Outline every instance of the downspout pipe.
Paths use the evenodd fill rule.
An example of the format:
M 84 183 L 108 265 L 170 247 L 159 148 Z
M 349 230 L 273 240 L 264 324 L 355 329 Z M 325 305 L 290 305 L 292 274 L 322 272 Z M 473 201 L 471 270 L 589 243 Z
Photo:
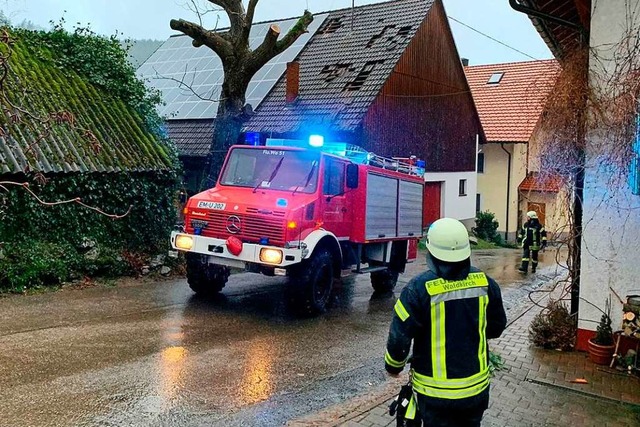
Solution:
M 505 233 L 505 242 L 509 241 L 508 240 L 509 226 L 510 204 L 510 195 L 512 160 L 512 155 L 509 151 L 505 149 L 504 144 L 505 143 L 501 143 L 501 147 L 503 151 L 507 154 L 508 158 L 507 182 L 507 188 L 506 195 L 507 203 L 506 210 Z

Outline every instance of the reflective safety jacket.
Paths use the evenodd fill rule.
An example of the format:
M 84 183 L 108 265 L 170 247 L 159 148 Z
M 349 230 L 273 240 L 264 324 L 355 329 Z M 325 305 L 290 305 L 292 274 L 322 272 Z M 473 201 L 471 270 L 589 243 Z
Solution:
M 528 247 L 532 250 L 540 250 L 542 245 L 547 243 L 547 237 L 545 229 L 538 220 L 529 220 L 523 225 L 518 234 L 518 238 L 521 242 L 523 248 Z
M 473 268 L 464 280 L 446 280 L 438 277 L 434 272 L 428 271 L 412 279 L 402 292 L 395 305 L 395 311 L 390 329 L 385 357 L 385 369 L 394 374 L 402 371 L 410 354 L 411 344 L 413 340 L 412 377 L 414 391 L 429 400 L 430 406 L 446 408 L 471 408 L 488 400 L 489 370 L 487 338 L 498 338 L 506 327 L 506 315 L 503 307 L 500 289 L 496 282 L 478 270 Z M 411 407 L 407 417 L 411 418 Z

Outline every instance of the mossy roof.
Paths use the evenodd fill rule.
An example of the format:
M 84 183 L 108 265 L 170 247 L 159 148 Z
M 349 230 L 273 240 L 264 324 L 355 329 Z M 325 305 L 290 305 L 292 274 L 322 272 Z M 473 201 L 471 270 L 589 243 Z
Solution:
M 55 53 L 18 39 L 14 45 L 9 59 L 10 69 L 2 84 L 2 89 L 7 101 L 0 102 L 0 174 L 14 174 L 34 172 L 49 173 L 143 171 L 164 170 L 172 168 L 171 149 L 156 135 L 147 130 L 143 117 L 121 100 L 92 84 L 72 70 L 59 68 L 52 59 Z M 0 53 L 6 55 L 8 51 L 7 45 L 1 45 Z

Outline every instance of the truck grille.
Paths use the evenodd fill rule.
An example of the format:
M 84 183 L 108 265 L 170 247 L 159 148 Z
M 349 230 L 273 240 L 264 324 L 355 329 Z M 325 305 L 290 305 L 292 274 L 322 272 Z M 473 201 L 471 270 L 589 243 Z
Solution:
M 207 227 L 203 229 L 201 235 L 216 238 L 225 239 L 231 236 L 235 236 L 245 242 L 254 243 L 259 243 L 260 239 L 265 237 L 269 238 L 269 245 L 284 246 L 284 241 L 285 227 L 284 220 L 276 218 L 270 217 L 241 214 L 234 214 L 227 212 L 210 212 L 207 219 L 208 223 Z M 230 216 L 235 216 L 239 218 L 241 231 L 234 235 L 227 230 L 228 221 Z M 193 230 L 188 231 L 193 232 Z
M 282 211 L 274 211 L 267 209 L 247 208 L 246 211 L 247 213 L 251 214 L 272 215 L 277 217 L 284 218 L 286 212 Z

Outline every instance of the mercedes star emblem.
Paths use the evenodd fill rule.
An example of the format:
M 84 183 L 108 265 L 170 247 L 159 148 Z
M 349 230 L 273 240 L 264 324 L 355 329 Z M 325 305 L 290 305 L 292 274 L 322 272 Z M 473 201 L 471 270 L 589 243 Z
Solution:
M 228 217 L 226 227 L 227 231 L 232 234 L 238 234 L 241 230 L 241 221 L 239 217 L 234 215 Z

